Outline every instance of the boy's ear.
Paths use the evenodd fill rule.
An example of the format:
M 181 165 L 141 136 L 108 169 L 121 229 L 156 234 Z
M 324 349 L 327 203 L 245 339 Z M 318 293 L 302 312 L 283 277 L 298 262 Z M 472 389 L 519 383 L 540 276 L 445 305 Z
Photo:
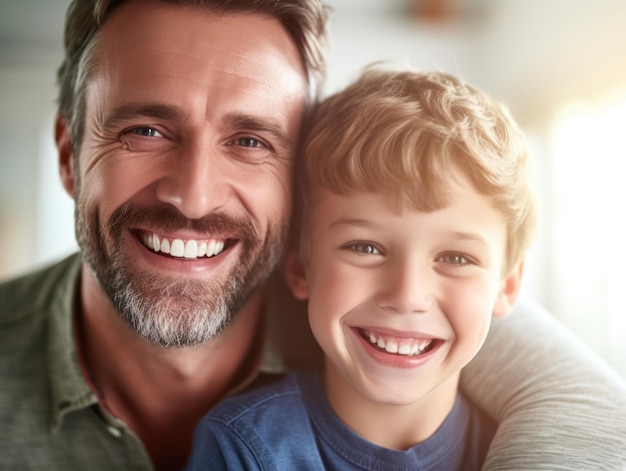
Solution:
M 297 250 L 294 249 L 289 251 L 286 257 L 285 266 L 285 274 L 287 283 L 295 297 L 300 300 L 306 300 L 308 297 L 308 280 L 306 267 L 304 263 L 303 263 Z
M 68 194 L 72 197 L 74 196 L 75 173 L 71 133 L 68 125 L 62 117 L 57 114 L 55 124 L 55 138 L 59 159 L 59 170 L 62 184 Z
M 520 260 L 510 273 L 503 281 L 493 311 L 493 317 L 504 317 L 511 312 L 518 298 L 520 291 L 524 266 L 524 260 Z

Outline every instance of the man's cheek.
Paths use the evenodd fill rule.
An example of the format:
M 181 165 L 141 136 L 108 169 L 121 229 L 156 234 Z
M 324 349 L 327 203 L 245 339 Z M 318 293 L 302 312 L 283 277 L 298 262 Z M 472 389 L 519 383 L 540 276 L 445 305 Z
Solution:
M 101 163 L 84 177 L 82 191 L 83 195 L 87 200 L 96 202 L 104 213 L 111 213 L 125 203 L 140 198 L 145 200 L 152 199 L 149 195 L 149 189 L 154 182 L 158 181 L 160 173 L 157 169 L 152 168 L 148 165 L 120 165 L 110 161 Z

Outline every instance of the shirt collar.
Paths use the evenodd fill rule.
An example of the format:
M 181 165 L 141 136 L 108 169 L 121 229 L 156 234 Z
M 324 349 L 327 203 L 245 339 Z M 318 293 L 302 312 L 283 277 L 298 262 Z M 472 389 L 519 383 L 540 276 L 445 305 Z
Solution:
M 54 434 L 58 432 L 66 414 L 92 406 L 98 402 L 96 397 L 89 387 L 82 373 L 78 358 L 76 340 L 74 333 L 74 305 L 77 298 L 81 263 L 81 257 L 76 254 L 68 259 L 68 266 L 63 275 L 58 279 L 51 298 L 50 308 L 48 350 L 48 361 L 51 392 L 51 428 Z
M 98 404 L 97 396 L 91 389 L 82 372 L 79 359 L 75 333 L 75 306 L 79 298 L 79 280 L 82 262 L 80 255 L 76 254 L 66 260 L 66 268 L 56 281 L 56 285 L 51 287 L 50 318 L 48 348 L 48 357 L 51 391 L 51 427 L 54 433 L 58 432 L 66 414 Z M 256 341 L 261 351 L 259 368 L 245 378 L 229 392 L 232 394 L 241 391 L 254 382 L 260 374 L 271 375 L 281 375 L 294 368 L 306 368 L 319 365 L 319 351 L 309 331 L 305 308 L 290 295 L 281 274 L 277 272 L 271 276 L 265 287 L 264 314 Z

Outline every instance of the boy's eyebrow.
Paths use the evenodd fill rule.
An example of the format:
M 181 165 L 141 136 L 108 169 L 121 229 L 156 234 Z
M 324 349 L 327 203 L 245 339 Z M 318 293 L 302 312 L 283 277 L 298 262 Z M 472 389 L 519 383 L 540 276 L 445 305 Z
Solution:
M 352 218 L 343 216 L 337 219 L 332 222 L 329 226 L 329 230 L 335 230 L 342 226 L 352 226 L 362 228 L 372 228 L 377 226 L 374 222 L 365 219 L 359 218 Z
M 455 231 L 452 231 L 450 234 L 453 238 L 459 241 L 463 241 L 474 242 L 484 245 L 488 245 L 487 241 L 484 237 L 479 234 L 475 233 Z
M 345 225 L 362 228 L 372 228 L 377 227 L 377 224 L 368 220 L 360 218 L 340 217 L 332 222 L 329 226 L 329 230 L 336 230 L 341 226 L 345 226 Z M 484 245 L 488 245 L 487 241 L 484 237 L 477 233 L 458 231 L 450 231 L 449 233 L 445 234 L 458 241 L 465 241 L 478 243 Z

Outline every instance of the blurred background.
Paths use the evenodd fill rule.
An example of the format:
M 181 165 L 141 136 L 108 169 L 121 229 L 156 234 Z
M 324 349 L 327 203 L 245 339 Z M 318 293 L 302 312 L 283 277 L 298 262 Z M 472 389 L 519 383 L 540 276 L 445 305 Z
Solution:
M 626 378 L 626 318 L 623 295 L 626 291 L 626 228 L 625 219 L 626 187 L 623 170 L 626 159 L 626 2 L 622 0 L 358 0 L 328 0 L 334 11 L 331 22 L 333 39 L 326 93 L 334 92 L 354 80 L 363 66 L 377 59 L 405 63 L 419 69 L 450 71 L 509 104 L 514 115 L 526 132 L 532 146 L 541 215 L 538 235 L 529 254 L 523 294 L 538 300 Z M 60 186 L 53 135 L 56 93 L 55 72 L 61 60 L 63 19 L 69 0 L 0 0 L 0 281 L 74 252 L 73 203 Z

